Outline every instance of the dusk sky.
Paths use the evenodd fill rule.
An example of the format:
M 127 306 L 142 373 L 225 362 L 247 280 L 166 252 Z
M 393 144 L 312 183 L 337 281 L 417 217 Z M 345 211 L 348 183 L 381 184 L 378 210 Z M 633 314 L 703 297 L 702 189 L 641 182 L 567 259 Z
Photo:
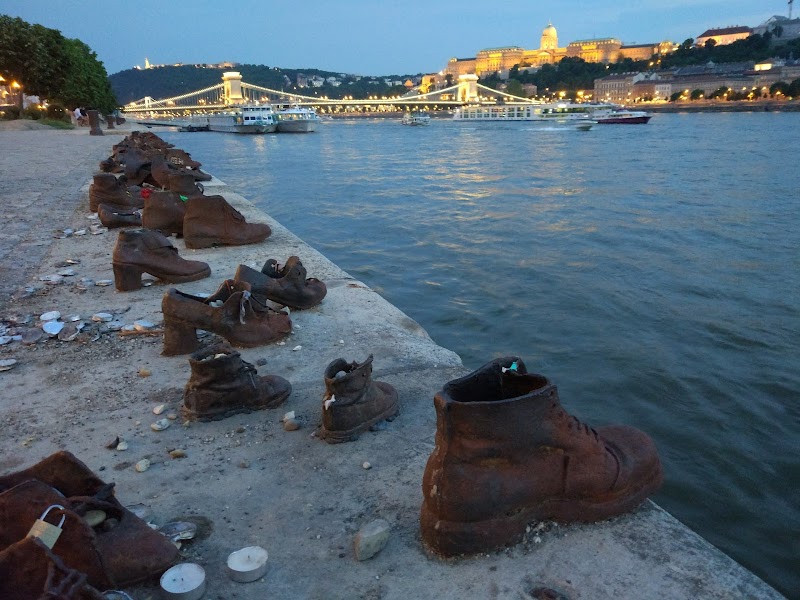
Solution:
M 146 57 L 154 64 L 239 62 L 291 68 L 317 68 L 328 71 L 369 75 L 401 75 L 441 71 L 451 57 L 470 58 L 482 49 L 503 46 L 520 46 L 527 49 L 538 48 L 542 30 L 551 22 L 558 31 L 559 47 L 580 39 L 614 37 L 626 44 L 677 41 L 698 37 L 705 29 L 735 25 L 757 26 L 773 15 L 788 15 L 787 0 L 574 0 L 505 1 L 467 0 L 374 0 L 304 1 L 238 0 L 234 1 L 128 0 L 121 2 L 91 0 L 0 0 L 0 13 L 62 31 L 63 36 L 80 39 L 95 51 L 109 74 L 141 65 Z

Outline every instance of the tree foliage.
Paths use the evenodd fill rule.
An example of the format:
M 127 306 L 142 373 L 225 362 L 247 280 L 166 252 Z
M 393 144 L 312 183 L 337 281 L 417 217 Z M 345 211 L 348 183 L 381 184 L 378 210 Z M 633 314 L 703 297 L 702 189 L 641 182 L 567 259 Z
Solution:
M 107 112 L 112 110 L 118 105 L 110 86 L 105 68 L 91 49 L 79 40 L 66 38 L 57 30 L 46 28 L 37 24 L 32 25 L 18 18 L 0 14 L 0 64 L 4 70 L 2 74 L 5 78 L 19 82 L 26 94 L 39 96 L 51 102 L 56 102 L 69 106 L 83 106 Z

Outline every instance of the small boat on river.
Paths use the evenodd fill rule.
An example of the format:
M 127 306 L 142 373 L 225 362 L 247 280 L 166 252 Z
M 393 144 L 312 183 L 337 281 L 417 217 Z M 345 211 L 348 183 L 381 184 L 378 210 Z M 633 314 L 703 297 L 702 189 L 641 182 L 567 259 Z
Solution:
M 651 114 L 644 111 L 638 111 L 632 110 L 622 107 L 615 107 L 611 108 L 599 108 L 591 113 L 591 118 L 599 124 L 647 124 L 652 117 Z
M 198 129 L 206 129 L 210 131 L 249 134 L 261 134 L 275 132 L 277 125 L 271 104 L 243 104 L 206 114 L 197 114 L 192 116 L 188 127 Z
M 303 107 L 296 105 L 288 105 L 286 106 L 277 106 L 275 114 L 277 122 L 277 131 L 284 133 L 297 133 L 314 132 L 321 120 L 312 107 Z
M 405 125 L 418 126 L 427 125 L 430 123 L 431 119 L 430 115 L 424 111 L 416 110 L 405 114 L 401 119 L 401 124 Z

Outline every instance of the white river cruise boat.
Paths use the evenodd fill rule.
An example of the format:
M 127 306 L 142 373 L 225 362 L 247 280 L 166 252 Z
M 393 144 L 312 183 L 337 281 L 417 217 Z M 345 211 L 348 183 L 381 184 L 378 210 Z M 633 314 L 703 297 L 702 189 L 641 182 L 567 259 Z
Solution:
M 257 134 L 270 133 L 276 130 L 277 124 L 271 104 L 245 104 L 230 107 L 226 109 L 207 114 L 192 115 L 189 127 L 197 129 L 206 129 L 210 131 L 249 134 Z
M 535 124 L 547 125 L 584 130 L 588 130 L 597 123 L 590 118 L 590 113 L 584 105 L 568 103 L 542 103 L 538 104 L 521 102 L 486 106 L 478 105 L 469 105 L 461 107 L 455 110 L 453 119 L 457 121 L 474 122 L 484 121 L 505 122 L 523 122 Z
M 277 107 L 275 113 L 277 124 L 277 132 L 298 133 L 314 132 L 321 120 L 312 107 L 301 107 L 297 105 L 287 105 L 289 106 Z

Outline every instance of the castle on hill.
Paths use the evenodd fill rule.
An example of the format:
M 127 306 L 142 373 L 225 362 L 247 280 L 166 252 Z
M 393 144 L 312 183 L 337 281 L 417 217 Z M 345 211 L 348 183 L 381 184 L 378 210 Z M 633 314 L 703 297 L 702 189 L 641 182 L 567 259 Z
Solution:
M 539 67 L 545 64 L 554 64 L 566 57 L 578 57 L 588 62 L 610 63 L 629 58 L 636 61 L 649 59 L 655 54 L 665 54 L 676 49 L 677 45 L 669 41 L 649 44 L 625 45 L 617 38 L 602 38 L 573 41 L 565 47 L 559 47 L 556 28 L 550 23 L 542 32 L 539 48 L 527 50 L 517 46 L 483 49 L 473 58 L 451 58 L 444 73 L 452 75 L 455 80 L 461 75 L 490 73 L 506 71 L 516 65 L 523 67 Z

